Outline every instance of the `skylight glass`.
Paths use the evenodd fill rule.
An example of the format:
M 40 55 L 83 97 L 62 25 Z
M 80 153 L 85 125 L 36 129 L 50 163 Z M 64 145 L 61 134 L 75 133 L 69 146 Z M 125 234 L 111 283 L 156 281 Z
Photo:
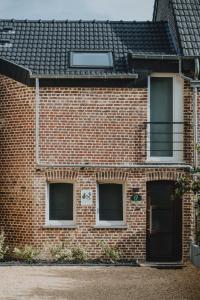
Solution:
M 71 67 L 80 67 L 99 68 L 106 68 L 113 67 L 113 57 L 111 52 L 71 52 Z

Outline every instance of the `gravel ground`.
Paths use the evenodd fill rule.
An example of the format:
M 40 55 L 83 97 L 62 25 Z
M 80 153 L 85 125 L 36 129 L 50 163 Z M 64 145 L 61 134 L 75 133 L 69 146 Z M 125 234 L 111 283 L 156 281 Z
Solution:
M 34 299 L 45 300 L 51 299 L 54 300 L 59 299 L 96 300 L 101 299 L 105 300 L 110 299 L 129 299 L 133 300 L 138 299 L 146 299 L 150 300 L 161 299 L 200 299 L 200 270 L 190 265 L 182 269 L 172 270 L 162 270 L 146 267 L 137 268 L 131 267 L 66 267 L 62 266 L 56 267 L 40 267 L 36 266 L 32 267 L 28 266 L 0 267 L 0 272 L 1 276 L 0 283 L 0 299 L 7 300 L 21 300 L 25 299 L 30 300 Z

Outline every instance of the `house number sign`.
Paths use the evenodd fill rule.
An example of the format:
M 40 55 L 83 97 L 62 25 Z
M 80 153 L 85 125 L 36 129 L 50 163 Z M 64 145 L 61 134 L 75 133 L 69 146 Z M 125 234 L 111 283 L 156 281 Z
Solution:
M 142 200 L 142 196 L 139 194 L 134 194 L 133 196 L 132 194 L 131 200 L 135 202 L 140 202 Z
M 90 189 L 85 189 L 81 190 L 81 205 L 92 205 L 92 190 Z

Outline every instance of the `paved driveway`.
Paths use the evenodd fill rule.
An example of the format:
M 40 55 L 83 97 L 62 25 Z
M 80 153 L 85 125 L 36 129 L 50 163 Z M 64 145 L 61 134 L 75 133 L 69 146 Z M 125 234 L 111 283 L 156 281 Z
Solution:
M 181 270 L 161 270 L 144 267 L 139 268 L 123 267 L 39 267 L 0 267 L 0 299 L 7 300 L 12 300 L 25 299 L 30 300 L 35 299 L 44 300 L 53 299 L 51 300 L 61 299 L 96 300 L 101 299 L 105 300 L 110 299 L 132 299 L 146 299 L 150 300 L 161 299 L 200 299 L 200 269 L 189 266 Z

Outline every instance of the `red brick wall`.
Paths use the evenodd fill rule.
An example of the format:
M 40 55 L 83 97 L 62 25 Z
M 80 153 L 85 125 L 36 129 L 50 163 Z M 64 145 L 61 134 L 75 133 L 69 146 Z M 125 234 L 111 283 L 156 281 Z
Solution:
M 41 89 L 41 142 L 40 153 L 41 161 L 49 163 L 84 163 L 82 162 L 96 163 L 119 164 L 133 162 L 143 162 L 145 159 L 145 150 L 144 135 L 145 137 L 144 123 L 147 117 L 147 93 L 146 89 L 115 89 L 87 88 L 57 89 L 56 91 L 50 88 Z
M 34 99 L 34 90 L 26 87 L 21 84 L 7 78 L 1 76 L 0 79 L 0 161 L 0 221 L 2 226 L 5 227 L 7 236 L 10 243 L 28 243 L 32 241 L 33 212 L 33 187 L 35 167 L 34 131 L 34 116 L 35 112 Z
M 73 169 L 59 168 L 55 174 L 54 168 L 41 168 L 35 165 L 35 88 L 29 88 L 4 77 L 0 77 L 0 97 L 1 101 L 0 118 L 0 143 L 0 201 L 1 227 L 5 228 L 6 234 L 11 245 L 32 244 L 40 248 L 46 245 L 54 245 L 62 241 L 78 242 L 85 247 L 93 258 L 101 252 L 97 242 L 102 239 L 118 246 L 123 256 L 127 258 L 145 258 L 146 236 L 146 181 L 154 179 L 172 179 L 176 180 L 182 171 L 173 169 L 169 172 L 165 169 L 140 169 L 136 170 L 122 169 L 105 170 L 100 168 Z M 143 123 L 147 120 L 147 89 L 53 88 L 41 88 L 40 125 L 40 158 L 43 163 L 83 163 L 108 164 L 141 163 L 145 162 L 145 132 Z M 73 172 L 73 179 L 76 185 L 76 206 L 77 228 L 73 229 L 59 228 L 44 228 L 45 222 L 45 192 L 47 180 L 55 176 L 60 180 L 71 178 L 69 172 Z M 127 229 L 100 229 L 94 228 L 96 207 L 96 184 L 101 177 L 105 180 L 122 180 L 126 186 L 126 213 Z M 183 238 L 184 236 L 184 256 L 188 257 L 189 242 L 192 232 L 192 204 L 189 197 L 185 197 L 183 214 L 184 218 Z M 191 93 L 189 88 L 185 85 L 185 120 L 189 122 L 186 127 L 186 155 L 187 163 L 191 163 L 191 114 L 187 112 L 191 107 Z M 80 201 L 80 192 L 82 188 L 91 188 L 93 192 L 93 206 L 82 207 Z M 133 187 L 139 187 L 143 200 L 137 204 L 133 203 L 130 198 Z

